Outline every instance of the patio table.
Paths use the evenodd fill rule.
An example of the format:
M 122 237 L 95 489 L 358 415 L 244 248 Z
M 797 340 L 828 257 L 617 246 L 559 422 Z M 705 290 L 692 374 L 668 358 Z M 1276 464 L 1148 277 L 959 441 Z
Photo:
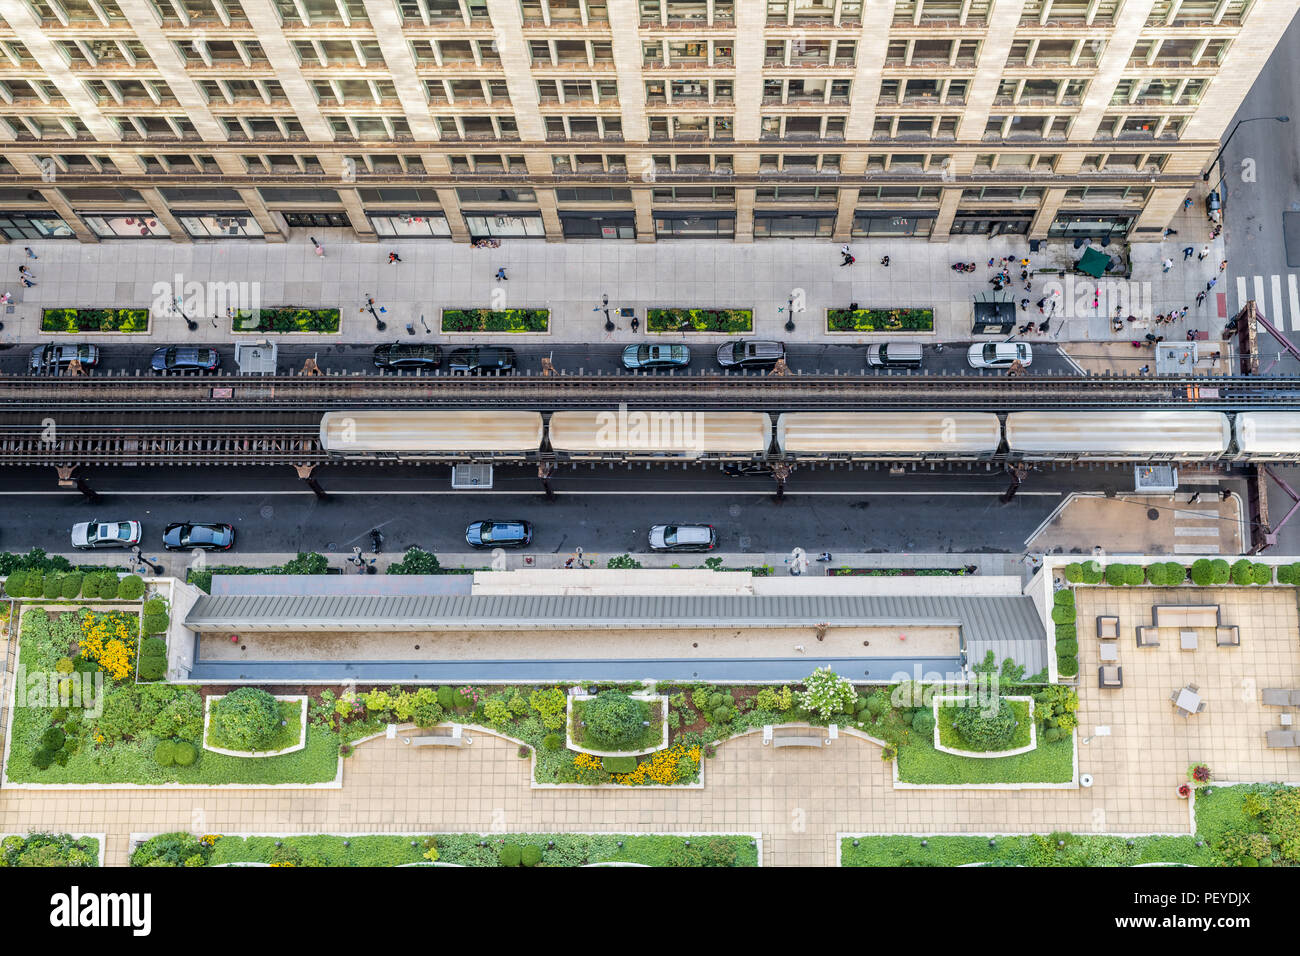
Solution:
M 1201 701 L 1199 694 L 1183 687 L 1179 692 L 1175 707 L 1189 714 L 1194 714 L 1199 706 Z
M 1197 638 L 1197 632 L 1190 630 L 1180 631 L 1181 646 L 1183 650 L 1196 650 L 1198 645 Z

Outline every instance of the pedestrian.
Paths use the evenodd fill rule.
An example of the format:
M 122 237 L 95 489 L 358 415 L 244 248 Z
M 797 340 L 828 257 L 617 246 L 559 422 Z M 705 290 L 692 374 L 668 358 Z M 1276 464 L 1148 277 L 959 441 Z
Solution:
M 395 251 L 391 251 L 388 256 L 388 260 L 390 264 L 396 263 L 402 261 L 399 255 Z
M 1139 374 L 1149 374 L 1150 370 L 1149 365 L 1143 365 L 1139 370 Z
M 0 304 L 9 304 L 12 300 L 12 294 L 6 291 L 0 297 Z
M 34 283 L 29 277 L 23 275 L 22 280 L 23 285 L 28 288 L 33 287 Z
M 1027 333 L 1029 327 L 1028 323 L 1017 327 L 1017 334 L 1023 335 Z
M 1044 296 L 1037 301 L 1036 305 L 1040 314 L 1044 312 L 1044 308 L 1046 303 L 1046 297 Z
M 996 259 L 990 258 L 988 261 L 988 267 L 991 268 L 994 266 L 995 260 Z
M 19 271 L 20 277 L 23 276 L 30 278 L 34 277 L 28 268 L 24 265 L 19 265 Z
M 850 246 L 847 243 L 841 246 L 840 253 L 843 259 L 841 266 L 851 265 L 855 260 L 851 252 Z
M 1162 265 L 1162 271 L 1167 274 L 1171 269 L 1173 265 L 1172 259 L 1167 257 L 1163 260 Z
M 890 267 L 890 257 L 887 255 L 881 258 L 880 263 L 883 267 Z
M 1023 268 L 1022 268 L 1020 273 L 1020 277 L 1021 281 L 1026 281 L 1028 278 L 1028 270 Z
M 499 281 L 508 281 L 505 267 L 500 267 L 497 271 L 495 277 Z
M 1232 491 L 1229 489 L 1224 489 L 1221 493 L 1221 500 L 1225 502 L 1229 500 L 1232 496 Z
M 1189 311 L 1189 307 L 1184 306 L 1180 312 L 1179 316 L 1179 320 L 1181 321 L 1185 320 Z
M 1030 322 L 1027 326 L 1026 333 L 1034 333 L 1040 331 L 1034 322 Z
M 1202 305 L 1207 294 L 1205 291 L 1199 291 L 1196 297 L 1196 303 L 1199 308 Z
M 1220 351 L 1216 351 L 1210 356 L 1210 360 L 1216 364 L 1220 359 L 1221 353 Z
M 851 255 L 848 255 L 841 264 L 841 266 L 846 266 L 853 265 L 856 261 L 855 257 Z
M 1167 238 L 1172 235 L 1176 235 L 1177 234 L 1176 230 L 1171 229 L 1173 228 L 1166 227 L 1163 232 L 1163 237 Z
M 1185 198 L 1183 205 L 1184 210 L 1190 209 L 1193 204 L 1193 200 L 1190 196 Z
M 324 257 L 324 251 L 322 246 L 314 237 L 310 237 L 311 241 L 313 245 L 315 254 L 319 257 Z
M 1210 247 L 1208 245 L 1204 245 L 1198 254 L 1198 260 L 1204 260 L 1208 255 L 1210 251 Z
M 1219 267 L 1219 272 L 1222 272 L 1226 270 L 1227 261 L 1225 259 L 1220 262 Z
M 27 258 L 34 260 L 38 260 L 38 257 L 30 247 L 24 247 L 25 255 L 26 253 Z
M 571 557 L 566 560 L 564 567 L 567 569 L 572 569 L 574 562 L 574 558 Z
M 1022 258 L 1020 261 L 1021 267 L 1027 269 L 1031 261 L 1027 258 Z
M 1020 306 L 1021 310 L 1027 310 L 1030 302 L 1029 298 L 1023 298 L 1020 302 Z
M 1191 257 L 1195 251 L 1194 247 L 1189 246 L 1184 248 L 1183 251 L 1185 261 Z
M 829 562 L 833 560 L 833 555 L 829 552 L 822 552 L 816 560 L 820 562 Z
M 1217 282 L 1217 276 L 1211 279 L 1207 284 L 1206 290 L 1207 292 L 1211 290 Z
M 1032 282 L 1026 281 L 1024 288 L 1025 291 L 1032 291 Z
M 1196 341 L 1196 330 L 1189 329 L 1186 334 L 1186 341 Z
M 1044 333 L 1048 332 L 1050 323 L 1050 317 L 1044 320 L 1038 324 L 1037 332 Z
M 1189 504 L 1191 504 L 1199 502 L 1201 497 L 1201 492 L 1197 491 L 1191 495 L 1187 502 Z

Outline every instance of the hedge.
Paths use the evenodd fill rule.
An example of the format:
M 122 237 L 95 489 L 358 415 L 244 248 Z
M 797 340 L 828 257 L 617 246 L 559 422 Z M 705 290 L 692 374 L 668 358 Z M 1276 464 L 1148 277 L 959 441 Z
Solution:
M 149 309 L 99 309 L 95 308 L 71 309 L 42 309 L 41 330 L 46 332 L 67 333 L 73 334 L 90 332 L 145 333 L 149 331 Z
M 638 760 L 633 756 L 607 756 L 602 759 L 602 765 L 604 770 L 610 773 L 630 773 L 635 770 Z
M 1061 677 L 1075 677 L 1078 673 L 1079 667 L 1079 663 L 1076 657 L 1069 655 L 1064 656 L 1058 655 L 1058 672 Z
M 1065 607 L 1074 607 L 1075 603 L 1075 596 L 1071 589 L 1066 588 L 1059 591 L 1055 592 L 1053 599 L 1054 606 Z
M 1194 584 L 1201 586 L 1210 586 L 1227 584 L 1231 577 L 1231 568 L 1226 560 L 1202 558 L 1194 562 L 1191 569 L 1191 578 Z
M 1057 624 L 1055 630 L 1056 638 L 1058 642 L 1064 640 L 1076 640 L 1077 636 L 1075 624 Z
M 676 332 L 680 331 L 730 333 L 753 332 L 753 309 L 696 309 L 652 308 L 647 310 L 647 331 L 652 332 Z
M 1056 644 L 1056 650 L 1058 658 L 1067 656 L 1074 657 L 1078 655 L 1078 644 L 1076 639 L 1062 639 L 1058 633 Z
M 1300 563 L 1286 565 L 1277 566 L 1276 577 L 1278 584 L 1287 584 L 1300 585 Z
M 117 588 L 117 597 L 122 600 L 137 600 L 143 597 L 145 590 L 143 579 L 138 575 L 131 574 L 124 577 L 119 581 Z
M 251 310 L 241 310 L 236 313 L 232 323 L 232 332 L 288 332 L 337 333 L 340 329 L 340 311 L 336 309 L 288 307 L 259 309 L 256 319 Z
M 1187 579 L 1187 568 L 1179 562 L 1158 562 L 1146 567 L 1146 575 L 1150 585 L 1164 587 L 1174 587 L 1182 584 Z
M 1145 579 L 1144 569 L 1140 565 L 1122 564 L 1110 564 L 1105 568 L 1104 577 L 1107 584 L 1114 586 L 1137 586 L 1143 584 Z
M 934 331 L 934 314 L 932 309 L 903 308 L 899 309 L 827 309 L 827 331 L 832 332 L 888 332 L 909 331 L 930 332 Z
M 1103 580 L 1104 574 L 1101 566 L 1095 559 L 1080 563 L 1072 563 L 1066 566 L 1065 571 L 1066 580 L 1071 583 L 1098 584 Z
M 1247 559 L 1242 558 L 1232 564 L 1230 573 L 1232 582 L 1240 586 L 1270 584 L 1273 576 L 1271 566 L 1265 564 L 1252 562 Z
M 498 310 L 476 309 L 443 309 L 441 319 L 441 332 L 456 332 L 546 333 L 549 328 L 549 309 L 516 309 Z
M 1051 618 L 1054 623 L 1059 625 L 1064 624 L 1074 624 L 1076 617 L 1076 611 L 1075 607 L 1058 606 L 1054 606 L 1051 612 Z

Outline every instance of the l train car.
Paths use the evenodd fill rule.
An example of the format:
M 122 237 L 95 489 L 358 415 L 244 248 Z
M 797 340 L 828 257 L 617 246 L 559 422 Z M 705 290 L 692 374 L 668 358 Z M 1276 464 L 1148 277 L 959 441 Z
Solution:
M 758 412 L 629 410 L 623 406 L 615 411 L 562 411 L 551 414 L 548 433 L 551 447 L 559 460 L 636 460 L 727 461 L 764 459 L 767 455 L 772 433 L 771 416 Z
M 495 409 L 474 410 L 364 410 L 325 413 L 320 424 L 320 444 L 325 451 L 342 456 L 373 459 L 499 460 L 522 460 L 536 457 L 543 441 L 543 418 L 539 412 Z
M 1234 436 L 1237 459 L 1253 461 L 1300 461 L 1300 412 L 1241 412 L 1236 415 L 1234 423 Z
M 1104 411 L 1061 410 L 1034 412 L 1011 412 L 1006 417 L 1005 433 L 1009 458 L 1031 461 L 1140 461 L 1217 460 L 1228 450 L 1232 436 L 1228 416 L 1219 412 L 1118 410 Z
M 785 457 L 797 460 L 818 461 L 916 460 L 973 461 L 990 459 L 999 450 L 1001 429 L 997 414 L 973 412 L 919 412 L 801 412 L 780 414 L 777 425 L 777 447 Z

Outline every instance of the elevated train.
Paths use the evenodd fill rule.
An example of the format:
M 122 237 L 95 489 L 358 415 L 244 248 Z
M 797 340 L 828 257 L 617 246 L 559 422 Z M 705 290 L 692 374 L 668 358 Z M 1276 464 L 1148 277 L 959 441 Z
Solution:
M 844 462 L 978 462 L 998 459 L 1069 462 L 1250 462 L 1300 461 L 1300 413 L 1248 411 L 1229 413 L 1192 410 L 1020 411 L 1005 413 L 957 411 L 872 412 L 868 411 L 792 412 L 773 416 L 763 412 L 650 410 L 566 411 L 550 413 L 501 409 L 471 410 L 362 410 L 325 413 L 320 424 L 321 448 L 343 461 L 485 461 Z

